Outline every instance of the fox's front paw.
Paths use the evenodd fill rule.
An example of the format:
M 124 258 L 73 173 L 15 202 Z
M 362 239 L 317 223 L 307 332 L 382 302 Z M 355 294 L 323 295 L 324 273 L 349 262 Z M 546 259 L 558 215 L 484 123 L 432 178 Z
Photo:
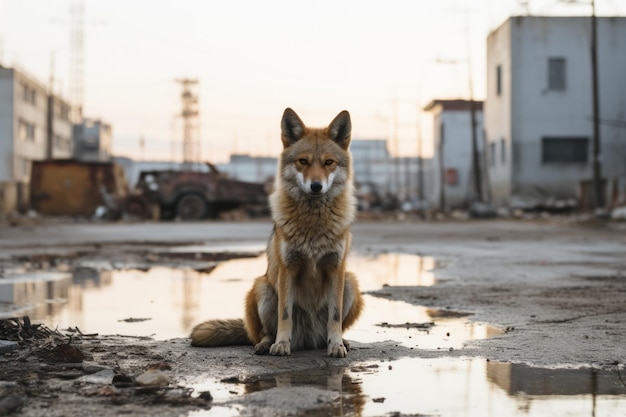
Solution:
M 347 350 L 346 346 L 342 343 L 335 342 L 335 343 L 331 342 L 328 346 L 327 352 L 329 357 L 342 358 L 347 356 Z
M 258 355 L 267 355 L 270 351 L 271 342 L 263 341 L 262 341 L 254 346 L 254 353 Z
M 282 342 L 277 342 L 275 343 L 271 346 L 269 351 L 270 355 L 279 356 L 286 356 L 291 354 L 290 346 L 290 342 L 288 341 L 280 341 Z

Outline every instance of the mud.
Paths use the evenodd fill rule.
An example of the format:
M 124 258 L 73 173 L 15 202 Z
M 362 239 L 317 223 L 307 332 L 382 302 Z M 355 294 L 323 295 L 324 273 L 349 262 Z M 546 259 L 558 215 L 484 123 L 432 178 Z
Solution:
M 30 340 L 23 335 L 18 347 L 0 351 L 0 415 L 15 413 L 26 416 L 139 415 L 378 415 L 483 415 L 496 409 L 498 415 L 538 415 L 554 409 L 576 415 L 615 415 L 626 406 L 626 387 L 623 382 L 626 348 L 626 225 L 622 223 L 581 224 L 562 219 L 535 222 L 357 223 L 354 228 L 354 251 L 366 257 L 390 252 L 434 258 L 434 278 L 422 286 L 407 285 L 412 279 L 383 283 L 379 289 L 367 289 L 368 298 L 403 302 L 431 311 L 430 320 L 411 317 L 377 326 L 383 333 L 367 342 L 353 339 L 347 359 L 328 359 L 322 351 L 298 352 L 287 358 L 253 356 L 250 347 L 209 349 L 191 348 L 184 337 L 160 341 L 149 338 L 102 335 L 97 329 L 54 329 L 43 339 Z M 146 224 L 60 224 L 9 228 L 0 226 L 0 263 L 3 278 L 26 271 L 60 272 L 73 270 L 77 265 L 115 269 L 117 265 L 140 270 L 157 266 L 182 267 L 207 271 L 224 260 L 207 254 L 236 252 L 248 256 L 262 248 L 272 225 L 261 223 Z M 438 349 L 452 330 L 436 333 L 445 320 L 463 320 L 466 326 L 487 325 L 497 330 L 488 337 L 468 340 L 447 349 Z M 424 333 L 433 321 L 432 345 L 411 345 L 394 332 Z M 153 368 L 167 376 L 168 385 L 140 386 L 136 378 Z M 61 361 L 57 358 L 83 358 L 82 362 Z M 172 252 L 200 254 L 174 256 Z

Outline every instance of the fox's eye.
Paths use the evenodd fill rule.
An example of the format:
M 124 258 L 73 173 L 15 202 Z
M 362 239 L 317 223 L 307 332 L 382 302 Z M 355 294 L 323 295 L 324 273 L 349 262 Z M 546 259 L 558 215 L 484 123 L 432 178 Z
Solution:
M 308 160 L 303 158 L 299 159 L 298 162 L 302 165 L 308 165 Z
M 327 159 L 324 164 L 327 166 L 329 166 L 333 164 L 335 162 L 331 159 Z

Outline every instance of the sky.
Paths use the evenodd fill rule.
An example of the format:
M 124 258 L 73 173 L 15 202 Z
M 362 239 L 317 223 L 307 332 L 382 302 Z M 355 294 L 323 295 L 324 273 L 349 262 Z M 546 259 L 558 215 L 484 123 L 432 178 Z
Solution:
M 302 2 L 283 0 L 244 0 L 222 1 L 200 0 L 83 0 L 84 8 L 84 116 L 102 119 L 113 126 L 113 154 L 152 160 L 182 160 L 181 86 L 175 79 L 198 78 L 201 148 L 198 159 L 219 163 L 227 161 L 231 153 L 244 153 L 256 156 L 277 156 L 281 149 L 279 121 L 286 106 L 294 109 L 308 126 L 325 126 L 342 110 L 347 109 L 352 115 L 353 139 L 388 139 L 392 155 L 416 155 L 418 137 L 422 137 L 425 157 L 432 153 L 431 115 L 420 110 L 433 99 L 468 98 L 471 78 L 475 99 L 485 98 L 486 35 L 510 16 L 524 14 L 590 14 L 589 4 L 572 5 L 552 0 L 431 0 L 321 0 Z M 55 92 L 69 99 L 70 77 L 70 5 L 73 0 L 0 0 L 0 65 L 16 66 L 46 84 L 53 74 Z M 598 15 L 626 15 L 626 0 L 596 0 Z

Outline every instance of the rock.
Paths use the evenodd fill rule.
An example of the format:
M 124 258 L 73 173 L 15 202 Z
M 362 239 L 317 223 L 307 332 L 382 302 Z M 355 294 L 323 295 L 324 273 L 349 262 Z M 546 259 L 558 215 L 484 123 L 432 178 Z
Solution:
M 85 358 L 83 353 L 78 347 L 71 345 L 67 344 L 63 344 L 55 347 L 50 350 L 46 352 L 42 355 L 44 360 L 54 363 L 82 363 Z
M 171 380 L 168 376 L 161 371 L 157 369 L 151 369 L 141 374 L 135 378 L 136 383 L 142 386 L 164 386 L 169 384 Z
M 626 220 L 626 206 L 621 206 L 623 207 L 618 207 L 612 210 L 611 215 L 611 219 L 614 220 L 622 220 L 622 221 Z
M 103 385 L 107 385 L 111 384 L 114 376 L 114 371 L 111 369 L 104 369 L 90 375 L 86 375 L 80 378 L 79 377 L 79 381 L 89 383 Z
M 20 396 L 14 395 L 8 395 L 0 400 L 0 416 L 11 414 L 21 409 L 25 402 L 25 398 Z
M 3 354 L 14 350 L 18 348 L 20 346 L 17 342 L 5 340 L 0 340 L 0 354 Z
M 497 211 L 490 205 L 486 203 L 476 202 L 470 206 L 469 214 L 473 218 L 482 218 L 484 219 L 489 218 L 493 218 L 497 217 Z

